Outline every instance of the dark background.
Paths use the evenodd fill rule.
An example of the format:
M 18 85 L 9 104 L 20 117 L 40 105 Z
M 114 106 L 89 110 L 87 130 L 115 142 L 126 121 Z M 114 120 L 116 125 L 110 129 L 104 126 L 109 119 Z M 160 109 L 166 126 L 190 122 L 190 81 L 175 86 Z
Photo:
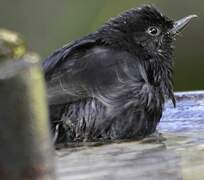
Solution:
M 102 24 L 112 16 L 116 16 L 122 11 L 136 7 L 142 4 L 155 4 L 165 14 L 174 19 L 177 19 L 186 15 L 193 14 L 199 15 L 199 18 L 194 20 L 191 24 L 182 34 L 182 36 L 177 38 L 175 58 L 175 88 L 177 91 L 190 90 L 199 90 L 204 89 L 204 84 L 203 80 L 204 74 L 204 47 L 204 19 L 203 17 L 204 13 L 203 9 L 204 5 L 204 0 L 153 0 L 149 1 L 139 0 L 0 0 L 0 27 L 1 27 L 16 31 L 23 35 L 30 49 L 39 53 L 44 58 L 57 48 L 58 48 L 68 42 L 95 30 Z

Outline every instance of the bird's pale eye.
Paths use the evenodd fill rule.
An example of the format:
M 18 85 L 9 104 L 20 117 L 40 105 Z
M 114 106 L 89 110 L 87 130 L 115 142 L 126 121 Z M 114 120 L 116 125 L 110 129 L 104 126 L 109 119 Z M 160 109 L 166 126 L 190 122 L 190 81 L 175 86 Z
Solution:
M 158 36 L 161 32 L 161 31 L 158 27 L 152 26 L 147 29 L 147 33 L 152 36 Z

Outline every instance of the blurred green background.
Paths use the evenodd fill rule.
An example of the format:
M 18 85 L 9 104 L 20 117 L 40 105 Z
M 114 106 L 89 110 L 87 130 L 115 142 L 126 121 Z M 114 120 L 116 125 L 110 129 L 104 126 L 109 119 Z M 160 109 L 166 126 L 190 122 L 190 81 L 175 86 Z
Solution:
M 23 35 L 30 49 L 39 53 L 44 58 L 57 48 L 72 40 L 76 39 L 90 32 L 94 31 L 107 20 L 111 17 L 117 15 L 122 11 L 144 4 L 155 4 L 165 14 L 174 19 L 177 19 L 186 15 L 193 14 L 199 15 L 199 18 L 193 21 L 187 29 L 183 32 L 181 37 L 177 38 L 175 57 L 175 90 L 179 91 L 184 90 L 197 90 L 204 89 L 204 84 L 203 80 L 204 76 L 204 51 L 203 47 L 204 43 L 204 13 L 203 9 L 204 5 L 204 0 L 153 0 L 149 1 L 139 0 L 31 0 L 0 0 L 0 26 L 8 29 L 16 31 Z

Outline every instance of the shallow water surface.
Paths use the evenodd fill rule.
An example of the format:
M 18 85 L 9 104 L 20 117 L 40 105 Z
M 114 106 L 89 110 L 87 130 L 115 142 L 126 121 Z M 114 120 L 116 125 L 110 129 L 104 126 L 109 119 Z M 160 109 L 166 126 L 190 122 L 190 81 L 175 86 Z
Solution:
M 191 93 L 177 93 L 177 107 L 175 110 L 170 103 L 166 103 L 165 111 L 161 122 L 157 130 L 162 133 L 162 137 L 157 135 L 158 136 L 148 138 L 142 141 L 126 142 L 120 142 L 98 146 L 88 145 L 80 147 L 70 148 L 63 149 L 56 151 L 57 157 L 57 175 L 60 180 L 121 180 L 181 180 L 204 180 L 204 92 L 195 92 Z

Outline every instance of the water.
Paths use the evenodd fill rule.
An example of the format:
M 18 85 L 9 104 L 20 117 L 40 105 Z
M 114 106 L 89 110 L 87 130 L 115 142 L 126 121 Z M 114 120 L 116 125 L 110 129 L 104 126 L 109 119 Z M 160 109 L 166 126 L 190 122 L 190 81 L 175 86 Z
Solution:
M 191 180 L 204 180 L 204 92 L 194 92 L 192 93 L 180 93 L 176 94 L 177 98 L 177 107 L 175 110 L 170 103 L 166 103 L 166 109 L 158 129 L 162 134 L 162 136 L 149 138 L 142 141 L 126 142 L 120 142 L 98 146 L 95 146 L 88 144 L 82 147 L 68 148 L 56 151 L 57 157 L 57 175 L 60 180 L 121 180 Z

